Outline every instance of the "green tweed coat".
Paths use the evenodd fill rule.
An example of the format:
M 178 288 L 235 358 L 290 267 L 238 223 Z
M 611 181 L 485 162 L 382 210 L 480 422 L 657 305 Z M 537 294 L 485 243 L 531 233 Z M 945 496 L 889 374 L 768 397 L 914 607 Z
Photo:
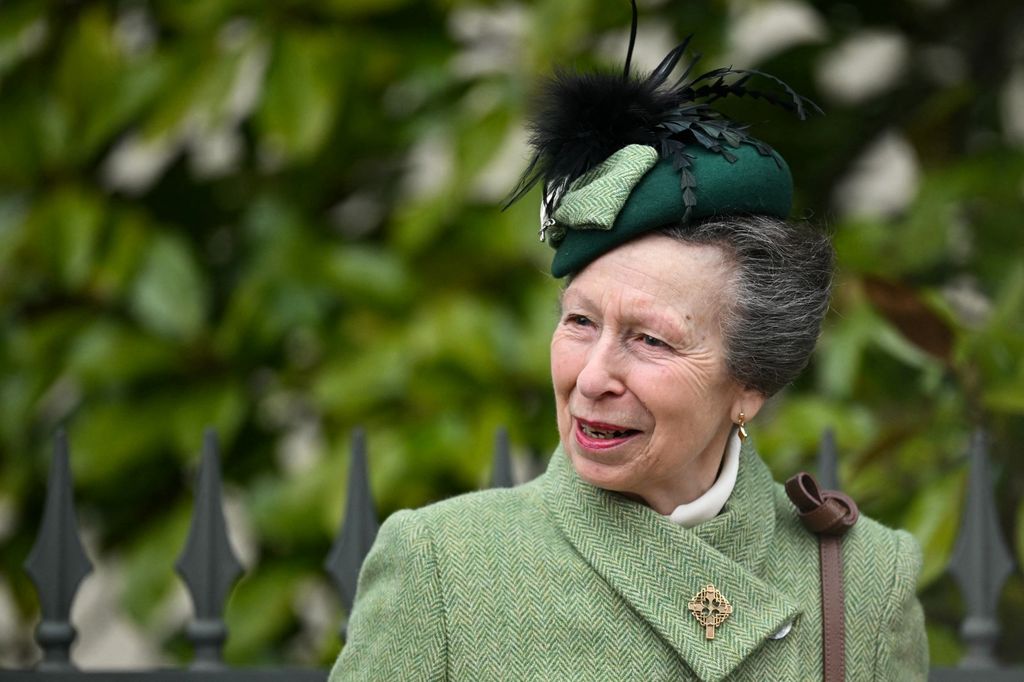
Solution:
M 469 494 L 415 511 L 398 512 L 386 521 L 363 568 L 346 644 L 332 671 L 330 681 L 609 681 L 640 680 L 647 682 L 698 680 L 804 681 L 822 679 L 820 592 L 817 538 L 803 528 L 785 494 L 757 455 L 745 446 L 734 491 L 722 513 L 690 530 L 680 527 L 646 507 L 580 481 L 562 451 L 556 451 L 545 475 L 522 487 Z M 914 594 L 920 556 L 912 537 L 863 517 L 844 539 L 847 680 L 925 680 L 927 651 L 922 612 Z M 689 599 L 710 582 L 731 602 L 734 610 L 711 641 L 687 608 Z

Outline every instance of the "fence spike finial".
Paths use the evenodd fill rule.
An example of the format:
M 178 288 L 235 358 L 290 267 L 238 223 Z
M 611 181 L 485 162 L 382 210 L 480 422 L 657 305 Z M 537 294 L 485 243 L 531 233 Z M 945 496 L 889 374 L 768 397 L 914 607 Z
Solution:
M 36 630 L 36 640 L 43 651 L 43 658 L 39 665 L 39 670 L 54 670 L 71 669 L 70 647 L 77 633 L 70 621 L 70 610 L 81 581 L 92 571 L 92 565 L 81 543 L 76 517 L 72 476 L 70 470 L 68 445 L 66 433 L 62 428 L 56 434 L 54 452 L 49 475 L 42 523 L 35 543 L 24 565 L 25 569 L 35 586 L 40 601 L 41 621 Z
M 491 484 L 492 488 L 513 487 L 515 484 L 511 458 L 508 432 L 505 427 L 499 427 L 496 433 L 492 469 L 492 477 Z
M 230 543 L 223 511 L 220 466 L 216 433 L 208 428 L 204 435 L 204 442 L 196 492 L 194 510 L 188 540 L 174 567 L 185 582 L 191 595 L 194 608 L 194 618 L 187 626 L 186 634 L 194 649 L 194 668 L 222 668 L 222 646 L 227 637 L 227 629 L 223 617 L 224 606 L 233 586 L 244 570 Z
M 977 429 L 972 436 L 970 451 L 970 471 L 963 513 L 949 568 L 960 587 L 965 600 L 967 614 L 960 630 L 968 648 L 960 663 L 960 667 L 977 668 L 994 668 L 999 666 L 993 651 L 1000 632 L 997 616 L 998 602 L 1003 586 L 1013 569 L 1013 562 L 1001 532 L 994 500 L 994 490 L 989 469 L 987 437 L 983 429 Z
M 363 562 L 370 550 L 379 530 L 379 523 L 368 475 L 365 431 L 357 427 L 352 434 L 352 456 L 349 469 L 344 522 L 335 539 L 323 566 L 337 588 L 346 614 L 340 629 L 341 639 L 345 639 L 348 617 L 354 602 L 358 578 Z
M 825 489 L 839 490 L 838 463 L 838 451 L 833 428 L 827 428 L 823 433 L 819 448 L 817 465 L 819 482 Z

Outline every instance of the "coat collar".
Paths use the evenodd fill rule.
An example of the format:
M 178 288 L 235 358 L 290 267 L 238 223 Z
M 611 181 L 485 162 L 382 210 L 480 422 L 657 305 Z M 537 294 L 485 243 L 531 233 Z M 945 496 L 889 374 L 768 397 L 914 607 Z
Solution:
M 546 503 L 563 534 L 595 571 L 658 632 L 703 682 L 721 681 L 760 644 L 800 612 L 792 599 L 758 577 L 774 532 L 773 480 L 765 465 L 754 452 L 744 446 L 734 491 L 721 514 L 691 529 L 682 528 L 652 510 L 625 497 L 584 483 L 576 474 L 562 448 L 555 451 L 547 473 Z M 690 599 L 706 584 L 712 583 L 733 605 L 733 613 L 717 631 L 715 640 L 706 640 L 704 630 L 686 607 Z

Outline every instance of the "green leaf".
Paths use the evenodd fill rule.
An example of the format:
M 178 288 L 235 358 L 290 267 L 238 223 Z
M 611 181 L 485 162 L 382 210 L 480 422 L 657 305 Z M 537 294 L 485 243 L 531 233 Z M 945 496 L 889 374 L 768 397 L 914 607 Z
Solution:
M 46 44 L 49 31 L 44 9 L 40 4 L 29 2 L 6 3 L 0 16 L 0 84 L 8 72 L 16 68 L 21 61 L 40 51 Z
M 983 397 L 985 405 L 992 411 L 1019 415 L 1024 414 L 1024 377 L 1017 377 L 1014 383 L 985 390 Z
M 843 315 L 825 329 L 815 355 L 818 384 L 825 395 L 837 397 L 845 397 L 851 394 L 859 377 L 862 358 L 879 321 L 868 306 L 861 304 L 845 310 Z
M 123 134 L 137 117 L 148 111 L 160 97 L 173 86 L 174 62 L 165 55 L 158 53 L 126 66 L 117 76 L 117 80 L 109 86 L 110 94 L 96 103 L 82 124 L 79 157 L 88 159 L 98 151 L 103 151 L 118 135 Z
M 109 123 L 105 125 L 95 120 L 103 117 L 111 122 L 109 111 L 120 95 L 119 81 L 122 74 L 122 66 L 112 23 L 106 7 L 94 4 L 83 11 L 72 25 L 70 36 L 64 41 L 62 59 L 55 75 L 58 101 L 71 117 L 73 134 L 64 140 L 67 146 L 64 156 L 67 160 L 78 161 L 86 159 L 96 146 L 111 130 Z
M 246 414 L 248 403 L 243 386 L 235 380 L 193 382 L 177 396 L 174 408 L 167 416 L 178 453 L 194 453 L 199 451 L 202 433 L 207 426 L 216 429 L 221 450 L 229 449 Z
M 489 84 L 478 86 L 463 98 L 462 107 L 463 111 L 456 134 L 455 154 L 457 183 L 461 186 L 471 185 L 476 180 L 500 148 L 508 132 L 510 119 L 506 104 L 507 93 L 501 88 Z
M 337 530 L 344 497 L 345 468 L 349 460 L 347 450 L 342 457 L 321 458 L 309 468 L 294 474 L 264 477 L 252 484 L 248 502 L 254 525 L 265 544 L 282 553 L 289 554 L 302 547 L 320 548 Z
M 1018 261 L 1006 275 L 996 300 L 994 313 L 989 322 L 989 327 L 1009 327 L 1019 329 L 1024 325 L 1024 263 Z
M 100 486 L 114 481 L 131 479 L 137 468 L 171 455 L 181 463 L 194 459 L 200 450 L 204 426 L 212 426 L 217 429 L 222 448 L 229 449 L 245 413 L 246 405 L 244 391 L 232 381 L 183 382 L 183 387 L 173 386 L 157 392 L 144 390 L 145 384 L 136 390 L 106 401 L 92 400 L 76 416 L 71 436 L 75 452 L 73 464 L 76 479 L 83 487 Z
M 243 6 L 247 4 L 247 0 L 207 0 L 182 2 L 178 0 L 158 0 L 156 12 L 161 20 L 169 26 L 190 35 L 197 36 L 203 36 L 222 25 L 234 16 L 239 14 Z
M 272 645 L 295 627 L 296 616 L 293 610 L 297 591 L 302 583 L 308 579 L 306 571 L 299 565 L 279 563 L 272 567 L 261 568 L 243 578 L 233 592 L 225 614 L 228 630 L 232 634 L 225 645 L 225 659 L 232 664 L 248 664 L 274 662 Z
M 340 245 L 328 256 L 326 269 L 332 285 L 342 295 L 349 299 L 366 303 L 396 304 L 408 298 L 411 284 L 408 272 L 401 261 L 392 253 L 379 249 L 356 244 Z
M 441 233 L 448 226 L 448 222 L 454 217 L 456 204 L 446 192 L 424 199 L 407 201 L 397 206 L 393 220 L 393 248 L 403 254 L 415 254 L 428 247 L 437 243 Z
M 286 161 L 303 160 L 320 151 L 337 116 L 342 95 L 339 85 L 346 72 L 342 67 L 346 60 L 343 48 L 344 38 L 337 34 L 291 31 L 282 35 L 276 45 L 268 75 L 265 94 L 257 118 L 262 140 L 272 155 L 281 157 Z
M 413 359 L 403 345 L 393 342 L 380 344 L 364 349 L 357 358 L 349 355 L 327 363 L 321 368 L 312 387 L 312 393 L 318 405 L 334 414 L 356 416 L 389 401 L 399 399 L 407 389 L 413 370 Z
M 774 414 L 762 422 L 758 420 L 755 439 L 759 450 L 778 472 L 794 471 L 806 466 L 805 458 L 817 454 L 825 429 L 833 429 L 842 454 L 840 461 L 845 463 L 853 459 L 846 454 L 858 452 L 868 444 L 876 434 L 878 426 L 875 418 L 868 410 L 842 402 L 826 400 L 819 396 L 803 394 L 791 396 L 777 406 Z M 848 491 L 848 484 L 842 477 L 848 471 L 845 465 L 841 472 L 841 485 Z
M 99 386 L 116 386 L 138 382 L 154 375 L 170 373 L 179 358 L 177 348 L 165 341 L 145 334 L 118 321 L 100 319 L 84 328 L 73 338 L 65 362 L 65 369 L 87 388 Z
M 106 207 L 101 198 L 74 186 L 60 188 L 38 204 L 27 228 L 34 258 L 42 262 L 49 262 L 55 271 L 56 278 L 66 290 L 75 291 L 82 289 L 92 273 L 103 232 Z
M 930 622 L 926 622 L 927 637 L 929 645 L 929 662 L 931 666 L 945 666 L 954 667 L 961 660 L 964 650 L 964 645 L 955 629 Z
M 165 451 L 168 435 L 168 416 L 177 405 L 177 396 L 173 394 L 108 402 L 92 402 L 77 414 L 70 436 L 75 451 L 71 461 L 76 484 L 86 489 L 100 487 L 118 481 L 128 481 L 136 469 Z
M 944 573 L 949 562 L 959 525 L 963 493 L 966 480 L 966 471 L 961 469 L 931 483 L 915 495 L 906 514 L 902 525 L 913 534 L 922 548 L 924 561 L 918 589 L 925 588 Z
M 193 513 L 192 505 L 189 500 L 182 499 L 176 506 L 146 524 L 144 531 L 139 533 L 124 549 L 126 575 L 122 600 L 126 610 L 137 621 L 149 625 L 161 608 L 166 608 L 165 601 L 178 580 L 173 565 L 176 553 L 184 546 Z
M 129 297 L 135 276 L 145 259 L 150 242 L 156 229 L 141 211 L 119 211 L 109 218 L 110 226 L 105 236 L 103 252 L 95 266 L 91 285 L 97 296 L 104 299 L 121 301 Z
M 51 96 L 37 88 L 33 88 L 23 83 L 16 83 L 17 87 L 8 87 L 6 91 L 0 90 L 0 95 L 7 95 L 0 100 L 4 112 L 0 119 L 0 148 L 4 152 L 0 156 L 0 180 L 22 186 L 27 186 L 37 177 L 52 155 L 49 150 L 56 140 L 64 139 L 64 132 L 45 129 L 45 124 L 63 115 Z
M 323 5 L 327 10 L 344 17 L 361 17 L 388 12 L 402 7 L 411 3 L 411 0 L 323 0 L 317 5 Z
M 957 361 L 968 375 L 977 374 L 980 381 L 980 389 L 985 406 L 996 412 L 1019 414 L 1024 412 L 1024 264 L 1017 263 L 1007 274 L 999 289 L 990 314 L 982 330 L 967 332 L 957 348 Z
M 131 302 L 133 311 L 143 325 L 155 333 L 169 337 L 184 340 L 192 339 L 201 332 L 207 315 L 208 297 L 203 276 L 188 248 L 181 240 L 171 235 L 163 235 L 154 239 L 150 246 L 143 266 L 134 283 Z

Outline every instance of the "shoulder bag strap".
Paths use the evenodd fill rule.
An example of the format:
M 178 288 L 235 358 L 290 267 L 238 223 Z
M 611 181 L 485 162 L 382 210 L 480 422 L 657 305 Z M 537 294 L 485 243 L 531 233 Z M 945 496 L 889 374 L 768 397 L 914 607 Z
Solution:
M 801 520 L 805 527 L 819 536 L 821 583 L 822 587 L 823 665 L 825 682 L 843 682 L 845 674 L 845 631 L 841 541 L 842 535 L 854 525 L 859 517 L 859 510 L 851 498 L 842 492 L 820 489 L 814 477 L 810 473 L 802 472 L 790 478 L 785 485 L 786 493 L 797 508 Z

